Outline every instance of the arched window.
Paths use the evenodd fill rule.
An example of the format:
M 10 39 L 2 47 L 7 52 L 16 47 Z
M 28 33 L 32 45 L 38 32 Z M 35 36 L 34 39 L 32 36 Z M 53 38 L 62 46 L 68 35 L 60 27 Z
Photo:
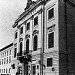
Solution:
M 22 42 L 20 42 L 20 55 L 22 55 Z
M 26 42 L 26 53 L 29 53 L 29 39 L 27 39 Z
M 37 41 L 38 39 L 36 34 L 34 37 L 34 43 L 33 50 L 36 51 L 37 49 Z

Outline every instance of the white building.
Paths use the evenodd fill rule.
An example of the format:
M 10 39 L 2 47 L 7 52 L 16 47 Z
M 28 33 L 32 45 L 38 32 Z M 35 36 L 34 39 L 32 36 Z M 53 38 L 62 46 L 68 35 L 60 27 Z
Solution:
M 10 44 L 6 46 L 0 50 L 0 75 L 10 75 L 11 73 L 11 61 L 13 57 L 13 43 Z
M 20 64 L 22 64 L 23 65 L 18 67 L 19 69 L 18 74 L 23 75 L 74 75 L 75 73 L 73 65 L 75 65 L 74 60 L 74 55 L 75 53 L 70 50 L 73 50 L 74 52 L 74 42 L 75 44 L 74 40 L 73 42 L 75 34 L 73 34 L 74 32 L 74 28 L 75 28 L 73 24 L 75 24 L 74 20 L 75 20 L 74 16 L 75 10 L 75 2 L 72 0 L 38 0 L 35 2 L 31 0 L 27 0 L 27 5 L 24 11 L 18 18 L 15 22 L 13 26 L 16 30 L 15 29 L 14 51 L 16 47 L 17 52 L 17 57 L 20 62 Z M 71 59 L 72 57 L 72 61 Z M 16 43 L 16 46 L 15 45 Z M 68 53 L 69 52 L 71 53 Z

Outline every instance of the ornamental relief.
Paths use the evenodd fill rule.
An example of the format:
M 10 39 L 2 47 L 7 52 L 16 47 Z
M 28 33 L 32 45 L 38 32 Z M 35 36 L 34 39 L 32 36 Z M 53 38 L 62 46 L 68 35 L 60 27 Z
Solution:
M 25 39 L 30 38 L 30 35 L 28 33 L 25 37 Z
M 14 47 L 17 47 L 17 43 L 16 44 L 15 42 Z
M 20 37 L 19 42 L 23 41 L 23 38 L 21 38 Z
M 34 36 L 34 35 L 39 33 L 39 31 L 38 30 L 34 30 L 32 35 Z
M 50 32 L 55 31 L 55 23 L 54 25 L 47 28 L 47 31 Z

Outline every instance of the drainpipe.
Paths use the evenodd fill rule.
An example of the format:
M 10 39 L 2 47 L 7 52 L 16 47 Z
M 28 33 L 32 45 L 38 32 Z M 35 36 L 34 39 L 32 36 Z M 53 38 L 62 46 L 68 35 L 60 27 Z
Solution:
M 67 60 L 66 58 L 67 62 L 67 75 L 68 75 L 68 50 L 67 46 L 68 48 L 67 43 L 67 4 L 66 6 L 67 0 L 64 0 L 65 4 L 65 20 L 66 32 L 66 52 L 67 58 L 66 56 Z
M 44 55 L 44 28 L 45 24 L 44 26 L 45 20 L 45 6 L 44 8 L 45 4 L 45 0 L 43 0 L 43 11 L 42 9 L 43 15 L 43 28 L 42 26 L 43 31 L 42 29 L 43 33 L 42 31 L 43 35 L 42 46 L 41 59 L 42 59 L 41 62 L 41 67 L 42 71 L 41 69 L 42 73 L 41 75 L 43 75 L 43 70 L 44 64 L 43 63 L 44 59 L 43 61 Z

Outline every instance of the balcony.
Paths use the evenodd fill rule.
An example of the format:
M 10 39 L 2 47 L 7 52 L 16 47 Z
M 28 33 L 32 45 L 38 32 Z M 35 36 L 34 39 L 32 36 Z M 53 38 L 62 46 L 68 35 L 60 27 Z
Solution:
M 17 55 L 17 59 L 22 63 L 24 59 L 23 54 L 23 52 L 18 52 Z
M 25 51 L 21 51 L 23 52 L 18 52 L 17 54 L 17 58 L 21 63 L 25 62 L 28 63 L 26 62 L 31 62 L 31 56 L 32 58 L 31 53 L 31 51 L 29 51 L 29 53 Z

